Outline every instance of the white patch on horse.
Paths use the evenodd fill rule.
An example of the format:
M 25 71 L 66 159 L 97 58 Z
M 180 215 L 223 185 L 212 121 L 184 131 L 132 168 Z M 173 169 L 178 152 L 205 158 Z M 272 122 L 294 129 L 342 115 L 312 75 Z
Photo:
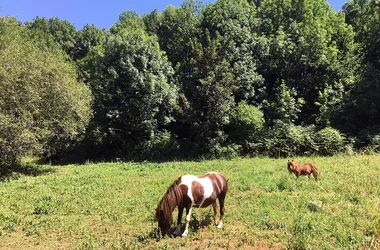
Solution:
M 196 177 L 198 176 L 190 175 L 184 175 L 186 176 L 182 176 L 181 183 L 180 185 L 186 185 L 188 188 L 187 196 L 190 198 L 192 202 L 192 206 L 196 205 L 197 206 L 201 207 L 204 201 L 211 196 L 214 190 L 213 191 L 213 186 L 212 182 L 209 177 L 201 178 Z M 203 194 L 203 198 L 201 203 L 199 204 L 194 204 L 194 198 L 192 194 L 192 184 L 195 180 L 196 181 L 200 183 L 202 185 L 204 193 Z
M 185 229 L 182 235 L 182 237 L 186 237 L 188 234 L 189 223 L 190 221 L 192 210 L 192 206 L 189 210 L 189 212 L 186 216 L 186 224 Z
M 181 177 L 181 181 L 180 185 L 184 185 L 188 187 L 188 191 L 187 194 L 189 198 L 190 198 L 192 202 L 193 200 L 193 198 L 191 190 L 191 184 L 197 177 L 193 175 L 185 175 Z
M 218 225 L 217 227 L 218 229 L 222 229 L 223 225 L 223 221 L 221 220 Z

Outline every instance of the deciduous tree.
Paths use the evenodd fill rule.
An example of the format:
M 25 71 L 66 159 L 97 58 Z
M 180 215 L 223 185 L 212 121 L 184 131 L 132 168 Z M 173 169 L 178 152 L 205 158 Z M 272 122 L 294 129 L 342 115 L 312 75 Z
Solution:
M 0 164 L 9 166 L 18 163 L 21 157 L 28 153 L 50 156 L 65 148 L 68 142 L 85 129 L 91 114 L 90 102 L 92 97 L 89 88 L 77 81 L 77 74 L 76 70 L 60 47 L 51 45 L 47 46 L 46 41 L 38 40 L 19 22 L 14 18 L 2 17 L 0 21 Z

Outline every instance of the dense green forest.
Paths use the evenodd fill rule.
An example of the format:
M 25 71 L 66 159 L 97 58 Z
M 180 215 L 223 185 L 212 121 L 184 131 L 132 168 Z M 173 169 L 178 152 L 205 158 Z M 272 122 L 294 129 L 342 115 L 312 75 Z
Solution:
M 202 157 L 229 157 L 249 155 L 287 156 L 312 154 L 329 155 L 344 151 L 367 150 L 379 150 L 380 143 L 380 0 L 349 0 L 338 13 L 324 0 L 221 0 L 205 5 L 195 0 L 185 0 L 180 7 L 169 6 L 161 12 L 155 10 L 142 16 L 133 11 L 123 11 L 118 20 L 108 31 L 88 24 L 78 31 L 70 22 L 56 18 L 37 17 L 31 22 L 23 23 L 12 17 L 0 17 L 0 165 L 7 166 L 16 165 L 24 155 L 37 155 L 47 159 L 98 160 L 116 159 L 155 160 Z

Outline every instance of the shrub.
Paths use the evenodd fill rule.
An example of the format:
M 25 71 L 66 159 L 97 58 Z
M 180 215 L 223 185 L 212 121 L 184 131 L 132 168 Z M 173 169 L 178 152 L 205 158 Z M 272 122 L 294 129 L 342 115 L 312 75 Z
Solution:
M 134 153 L 136 158 L 149 159 L 161 159 L 159 160 L 168 159 L 176 155 L 178 150 L 179 150 L 179 146 L 174 136 L 170 132 L 166 131 L 158 131 L 151 139 L 143 143 L 138 146 Z
M 380 152 L 380 134 L 377 134 L 370 138 L 370 142 L 368 146 L 370 150 L 374 151 L 375 152 Z
M 242 147 L 241 145 L 235 144 L 230 144 L 230 145 L 223 147 L 219 147 L 215 150 L 214 155 L 219 158 L 223 158 L 230 159 L 238 157 L 240 154 L 241 156 Z
M 243 146 L 245 150 L 253 149 L 259 146 L 258 142 L 260 142 L 262 137 L 262 133 L 265 123 L 262 112 L 256 107 L 248 104 L 246 101 L 241 101 L 235 109 L 231 119 L 231 127 L 230 140 L 234 143 Z
M 345 147 L 345 137 L 337 130 L 330 127 L 327 127 L 317 132 L 316 137 L 316 142 L 318 146 L 318 153 L 321 155 L 331 155 L 344 151 Z
M 269 129 L 265 139 L 265 147 L 269 155 L 279 157 L 281 156 L 284 157 L 292 155 L 297 155 L 310 154 L 315 152 L 316 146 L 314 142 L 315 132 L 314 126 L 297 126 L 293 124 L 285 123 L 281 121 L 276 121 L 274 128 Z

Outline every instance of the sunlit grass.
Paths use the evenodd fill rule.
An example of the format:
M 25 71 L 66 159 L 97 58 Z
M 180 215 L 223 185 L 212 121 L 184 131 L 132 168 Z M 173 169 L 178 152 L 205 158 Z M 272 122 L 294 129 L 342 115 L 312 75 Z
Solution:
M 380 155 L 369 155 L 343 156 L 331 157 L 294 158 L 298 162 L 304 163 L 311 161 L 320 168 L 320 181 L 309 180 L 303 176 L 297 181 L 294 175 L 289 175 L 286 168 L 286 159 L 259 158 L 192 162 L 141 163 L 105 163 L 61 166 L 36 177 L 20 175 L 0 183 L 0 248 L 23 249 L 138 249 L 142 248 L 165 249 L 245 248 L 304 249 L 375 249 L 379 247 L 380 229 Z M 177 237 L 160 238 L 156 231 L 157 226 L 154 220 L 154 209 L 167 188 L 180 174 L 201 174 L 209 171 L 221 171 L 229 180 L 229 190 L 226 200 L 226 210 L 224 230 L 217 230 L 210 222 L 211 208 L 194 210 L 189 236 L 185 238 Z

